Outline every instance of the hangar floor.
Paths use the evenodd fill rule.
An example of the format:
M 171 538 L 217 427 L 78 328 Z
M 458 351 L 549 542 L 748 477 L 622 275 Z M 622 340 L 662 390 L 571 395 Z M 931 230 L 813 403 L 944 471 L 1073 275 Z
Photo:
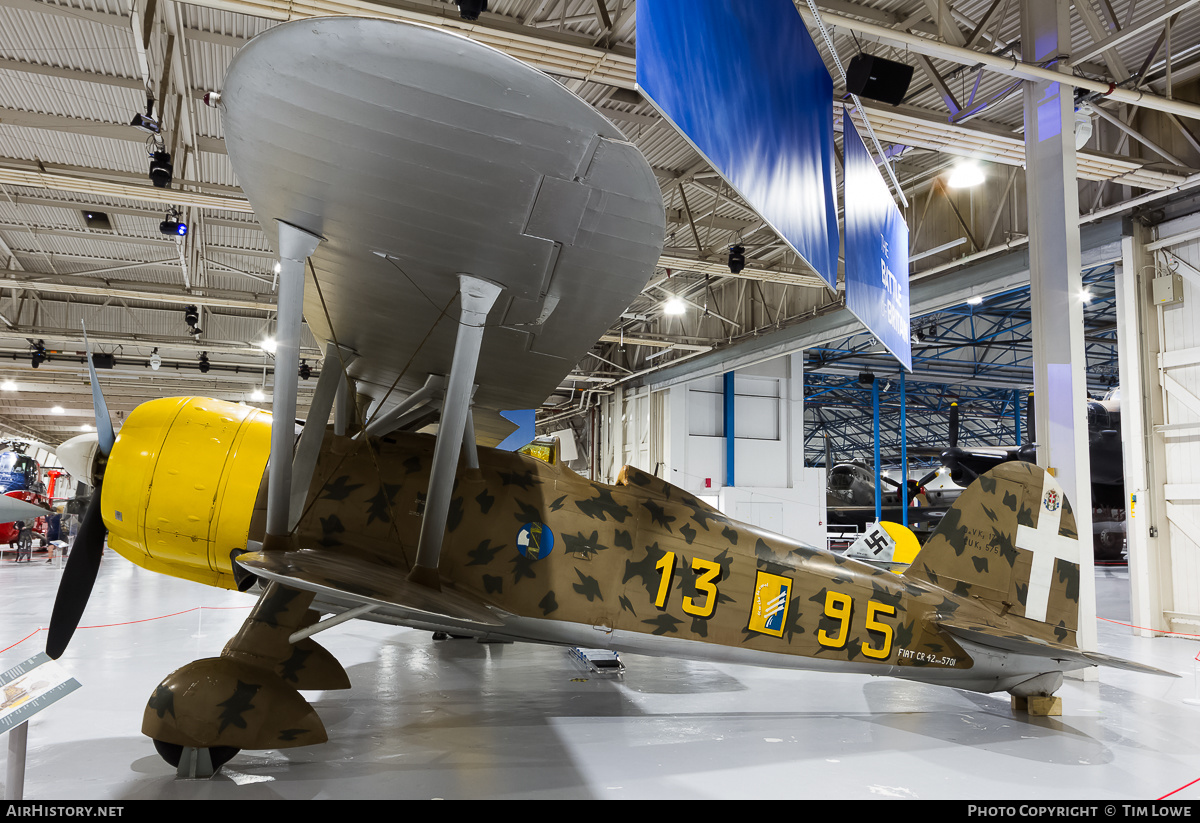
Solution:
M 25 800 L 502 798 L 507 799 L 779 798 L 1142 799 L 1200 800 L 1200 706 L 1184 702 L 1199 697 L 1193 640 L 1133 637 L 1125 626 L 1100 621 L 1100 650 L 1179 673 L 1178 680 L 1104 669 L 1098 681 L 1067 681 L 1062 718 L 1013 716 L 1007 695 L 983 695 L 890 679 L 772 670 L 627 656 L 623 679 L 591 675 L 560 648 L 435 640 L 427 633 L 356 622 L 331 629 L 321 640 L 344 664 L 355 687 L 347 692 L 309 693 L 329 731 L 330 743 L 310 748 L 239 754 L 212 780 L 179 781 L 138 731 L 146 698 L 166 673 L 196 658 L 216 655 L 252 603 L 248 597 L 149 574 L 107 551 L 90 607 L 63 663 L 84 686 L 36 716 L 30 725 Z M 60 572 L 44 561 L 19 564 L 0 562 L 0 672 L 40 652 Z M 1114 620 L 1128 620 L 1128 574 L 1124 568 L 1097 570 L 1099 614 Z

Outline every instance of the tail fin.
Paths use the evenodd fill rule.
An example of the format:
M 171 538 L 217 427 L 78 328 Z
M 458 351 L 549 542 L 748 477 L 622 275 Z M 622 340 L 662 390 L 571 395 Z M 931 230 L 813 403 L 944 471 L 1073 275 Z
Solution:
M 1075 518 L 1062 490 L 1054 477 L 1033 464 L 1009 461 L 984 474 L 960 495 L 904 574 L 906 578 L 925 581 L 989 605 L 1008 626 L 1023 634 L 1074 647 L 1079 617 L 1079 553 L 1091 544 L 1079 542 Z

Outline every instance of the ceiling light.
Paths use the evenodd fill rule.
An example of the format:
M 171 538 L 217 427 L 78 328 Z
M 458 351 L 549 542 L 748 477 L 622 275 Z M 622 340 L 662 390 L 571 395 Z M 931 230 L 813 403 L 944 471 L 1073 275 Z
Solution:
M 64 407 L 58 406 L 54 406 L 51 410 L 52 413 L 56 415 L 61 415 L 65 413 Z
M 93 425 L 85 423 L 80 425 L 79 430 L 83 432 L 90 432 L 94 430 Z
M 172 155 L 165 151 L 154 151 L 150 156 L 149 176 L 155 188 L 167 188 L 172 181 L 173 175 Z
M 0 385 L 0 390 L 9 391 L 17 391 L 17 384 L 10 379 L 5 379 Z
M 149 361 L 150 368 L 156 371 L 160 368 L 162 361 L 161 357 L 158 352 L 157 346 L 153 351 Z
M 735 245 L 730 248 L 728 260 L 728 266 L 732 274 L 738 274 L 745 268 L 745 250 L 743 246 L 739 245 Z
M 266 399 L 265 395 L 261 388 L 256 387 L 252 393 L 251 393 L 250 397 L 253 402 L 261 402 Z
M 983 298 L 980 296 L 972 296 L 966 300 L 968 305 L 979 305 L 983 302 Z
M 188 224 L 178 220 L 178 215 L 173 212 L 169 212 L 164 220 L 159 224 L 160 233 L 165 235 L 182 237 L 187 235 L 188 229 Z
M 961 188 L 972 187 L 984 182 L 984 174 L 976 163 L 968 161 L 957 164 L 947 182 L 948 186 L 952 188 Z
M 665 314 L 675 316 L 684 314 L 686 310 L 686 304 L 680 297 L 672 297 L 663 304 L 663 310 Z
M 1092 112 L 1091 107 L 1085 103 L 1080 105 L 1076 110 L 1074 118 L 1075 126 L 1075 142 L 1077 150 L 1082 149 L 1091 137 L 1093 130 L 1093 126 L 1091 118 Z
M 268 337 L 259 342 L 258 347 L 265 352 L 273 354 L 277 351 L 277 341 L 272 337 Z
M 1089 290 L 1083 289 L 1080 293 L 1080 298 L 1082 302 L 1087 303 L 1092 299 L 1092 295 Z

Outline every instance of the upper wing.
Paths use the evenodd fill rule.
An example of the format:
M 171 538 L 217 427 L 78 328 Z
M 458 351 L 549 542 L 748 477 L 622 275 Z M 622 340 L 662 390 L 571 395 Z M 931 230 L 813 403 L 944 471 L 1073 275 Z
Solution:
M 509 56 L 444 30 L 387 20 L 339 17 L 282 24 L 253 39 L 232 62 L 221 97 L 229 159 L 270 240 L 276 239 L 279 219 L 322 237 L 306 281 L 305 318 L 318 339 L 334 339 L 360 355 L 350 370 L 363 394 L 392 402 L 422 386 L 428 374 L 449 374 L 457 327 L 457 272 L 503 284 L 505 292 L 489 317 L 477 377 L 476 405 L 485 409 L 518 409 L 538 406 L 645 284 L 661 252 L 665 221 L 660 188 L 645 158 L 610 122 L 556 81 Z

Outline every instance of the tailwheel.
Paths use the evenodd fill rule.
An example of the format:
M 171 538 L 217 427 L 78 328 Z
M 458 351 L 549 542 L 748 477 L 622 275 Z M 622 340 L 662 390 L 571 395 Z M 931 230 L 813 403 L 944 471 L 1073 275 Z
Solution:
M 160 757 L 171 766 L 178 769 L 185 747 L 157 739 L 153 739 L 153 744 Z M 226 763 L 242 750 L 238 748 L 229 746 L 215 746 L 207 749 L 212 768 L 214 771 Z

